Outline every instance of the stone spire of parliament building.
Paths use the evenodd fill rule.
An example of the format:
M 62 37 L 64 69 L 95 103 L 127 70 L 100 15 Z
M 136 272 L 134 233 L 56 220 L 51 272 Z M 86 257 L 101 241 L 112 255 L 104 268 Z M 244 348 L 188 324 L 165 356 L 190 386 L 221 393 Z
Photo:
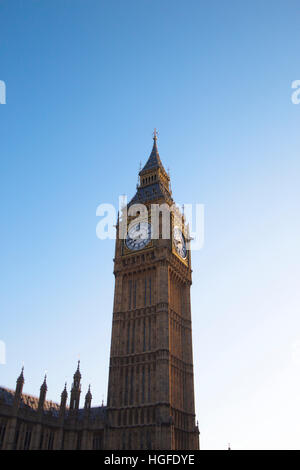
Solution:
M 161 161 L 157 146 L 157 134 L 154 130 L 152 151 L 145 165 L 139 172 L 139 182 L 136 193 L 118 219 L 114 264 L 115 285 L 109 372 L 107 406 L 91 407 L 92 395 L 90 389 L 86 392 L 84 409 L 80 409 L 81 381 L 81 372 L 78 364 L 71 390 L 69 407 L 67 405 L 68 395 L 66 385 L 62 393 L 60 405 L 46 400 L 47 387 L 46 376 L 42 385 L 39 398 L 23 394 L 24 377 L 23 368 L 14 391 L 0 386 L 0 449 L 77 449 L 136 450 L 140 449 L 157 450 L 199 450 L 199 431 L 195 421 L 193 360 L 190 293 L 191 281 L 191 253 L 188 248 L 189 234 L 184 217 L 174 203 L 170 186 L 170 178 Z M 169 231 L 164 232 L 163 209 L 169 209 Z M 158 208 L 158 224 L 156 233 L 153 218 L 153 207 Z

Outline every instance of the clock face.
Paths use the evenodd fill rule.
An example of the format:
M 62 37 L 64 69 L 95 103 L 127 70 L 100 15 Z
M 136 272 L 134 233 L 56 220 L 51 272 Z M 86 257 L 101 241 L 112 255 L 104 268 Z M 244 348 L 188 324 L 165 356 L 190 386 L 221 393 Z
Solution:
M 176 251 L 184 260 L 186 258 L 187 254 L 186 244 L 184 236 L 181 231 L 179 227 L 174 227 L 173 239 Z
M 131 227 L 127 234 L 126 240 L 125 242 L 128 249 L 135 251 L 140 250 L 149 244 L 151 237 L 151 225 L 146 222 L 141 222 Z

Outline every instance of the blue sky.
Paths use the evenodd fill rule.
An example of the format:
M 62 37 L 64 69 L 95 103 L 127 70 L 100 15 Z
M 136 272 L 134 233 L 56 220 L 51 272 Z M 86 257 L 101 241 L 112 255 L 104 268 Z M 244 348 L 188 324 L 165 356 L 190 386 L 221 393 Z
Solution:
M 94 404 L 99 404 L 106 394 L 112 313 L 114 241 L 96 238 L 96 208 L 101 202 L 117 204 L 119 194 L 134 195 L 140 161 L 145 162 L 151 150 L 153 127 L 160 129 L 159 151 L 165 167 L 170 167 L 174 197 L 178 202 L 205 204 L 205 243 L 202 250 L 193 253 L 192 317 L 193 321 L 196 407 L 203 449 L 223 449 L 229 441 L 234 449 L 300 448 L 300 305 L 299 138 L 300 106 L 291 103 L 291 82 L 300 78 L 299 55 L 300 9 L 298 1 L 195 1 L 141 0 L 137 1 L 55 0 L 0 1 L 0 79 L 6 82 L 6 105 L 0 105 L 1 251 L 1 340 L 6 342 L 7 364 L 0 366 L 0 383 L 13 388 L 23 361 L 25 365 L 25 392 L 38 395 L 45 368 L 48 372 L 48 398 L 58 400 L 66 379 L 69 387 L 80 354 L 84 395 L 91 382 Z

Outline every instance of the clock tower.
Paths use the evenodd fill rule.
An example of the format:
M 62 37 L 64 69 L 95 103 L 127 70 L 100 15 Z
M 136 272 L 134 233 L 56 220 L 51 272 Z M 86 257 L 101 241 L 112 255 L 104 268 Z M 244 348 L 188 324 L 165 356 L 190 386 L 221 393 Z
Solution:
M 191 253 L 189 249 L 189 232 L 183 216 L 173 201 L 169 175 L 163 167 L 157 148 L 157 136 L 155 131 L 152 151 L 145 165 L 139 173 L 139 182 L 135 196 L 123 210 L 118 221 L 114 264 L 115 286 L 112 329 L 107 406 L 107 428 L 105 440 L 105 449 L 192 450 L 199 449 L 199 432 L 195 422 L 191 313 L 190 298 L 191 276 Z

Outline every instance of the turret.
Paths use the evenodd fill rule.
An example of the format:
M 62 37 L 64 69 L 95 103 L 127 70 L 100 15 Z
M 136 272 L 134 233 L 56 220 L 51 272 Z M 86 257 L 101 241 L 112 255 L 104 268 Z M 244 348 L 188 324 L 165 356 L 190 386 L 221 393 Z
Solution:
M 81 390 L 81 385 L 80 383 L 81 379 L 81 375 L 79 367 L 80 365 L 80 361 L 78 361 L 78 364 L 77 369 L 73 377 L 73 382 L 71 390 L 70 405 L 70 410 L 77 410 L 79 409 L 79 405 Z
M 23 371 L 24 373 L 24 365 L 21 370 L 21 372 L 18 378 L 16 383 L 16 387 L 14 399 L 14 406 L 18 408 L 21 400 L 23 388 L 25 380 L 24 381 L 24 376 Z
M 90 389 L 90 384 L 88 390 L 88 391 L 85 397 L 85 405 L 84 407 L 87 412 L 88 409 L 89 411 L 91 407 L 92 395 Z
M 46 379 L 47 377 L 45 373 L 43 384 L 42 382 L 42 384 L 40 388 L 40 394 L 39 398 L 38 409 L 39 411 L 43 410 L 46 397 L 47 390 L 47 386 Z
M 61 415 L 59 416 L 64 416 L 66 408 L 67 400 L 68 396 L 67 389 L 67 383 L 65 383 L 65 386 L 61 394 L 60 410 L 59 414 Z

